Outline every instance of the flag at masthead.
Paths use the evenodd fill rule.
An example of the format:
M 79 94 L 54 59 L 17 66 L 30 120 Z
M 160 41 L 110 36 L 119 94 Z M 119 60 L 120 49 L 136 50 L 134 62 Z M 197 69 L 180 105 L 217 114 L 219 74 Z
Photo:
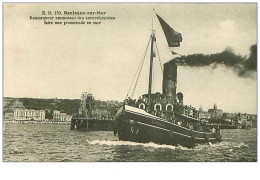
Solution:
M 157 14 L 156 14 L 161 25 L 163 30 L 168 43 L 168 46 L 171 47 L 178 47 L 180 46 L 180 42 L 182 42 L 182 37 L 181 33 L 177 32 L 172 28 Z

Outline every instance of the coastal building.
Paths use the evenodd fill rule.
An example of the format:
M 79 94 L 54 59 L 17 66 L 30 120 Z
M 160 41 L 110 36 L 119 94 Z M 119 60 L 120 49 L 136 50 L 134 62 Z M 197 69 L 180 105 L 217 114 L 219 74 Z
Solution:
M 14 110 L 13 116 L 14 120 L 20 121 L 33 120 L 40 121 L 45 120 L 45 112 L 44 110 L 40 110 L 24 109 L 18 109 Z
M 228 123 L 230 125 L 237 125 L 237 114 L 235 113 L 225 113 L 227 112 L 223 113 L 223 118 L 224 122 Z
M 199 119 L 202 121 L 208 122 L 209 118 L 210 120 L 210 115 L 207 111 L 203 111 L 202 105 L 199 109 Z
M 256 128 L 257 126 L 257 115 L 253 114 L 251 114 L 249 115 L 252 121 L 252 126 Z
M 53 120 L 56 121 L 60 121 L 60 111 L 56 110 L 53 110 Z
M 257 115 L 250 114 L 244 113 L 245 114 L 239 113 L 237 115 L 237 120 L 238 124 L 245 124 L 247 122 L 251 122 L 252 123 L 257 121 Z
M 54 110 L 53 113 L 53 119 L 54 121 L 63 122 L 67 122 L 71 121 L 72 115 L 67 115 L 67 113 L 63 113 L 57 110 Z
M 67 115 L 67 113 L 60 113 L 60 121 L 65 122 L 70 122 L 72 117 L 72 115 Z
M 213 109 L 208 109 L 208 113 L 210 114 L 210 118 L 222 118 L 223 117 L 223 113 L 222 109 L 218 109 L 216 104 L 215 103 Z
M 8 110 L 4 112 L 4 120 L 13 120 L 14 116 L 14 111 Z
M 206 122 L 210 119 L 210 114 L 208 113 L 209 112 L 203 111 L 199 113 L 199 119 Z
M 241 113 L 223 113 L 223 118 L 226 122 L 230 122 L 230 124 L 234 125 L 238 125 L 253 124 L 254 127 L 256 127 L 257 121 L 257 115 L 253 114 Z
M 238 116 L 238 124 L 244 124 L 248 119 L 248 118 L 247 114 L 243 114 L 239 113 Z
M 20 110 L 25 110 L 26 108 L 24 106 L 22 102 L 21 103 L 18 99 L 6 97 L 3 100 L 3 110 L 4 120 L 15 120 L 14 117 L 14 111 L 19 109 Z

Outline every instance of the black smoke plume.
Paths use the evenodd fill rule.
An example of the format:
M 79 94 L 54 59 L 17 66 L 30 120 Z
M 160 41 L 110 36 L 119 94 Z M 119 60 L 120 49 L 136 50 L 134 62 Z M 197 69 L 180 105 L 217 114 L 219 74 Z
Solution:
M 245 57 L 238 55 L 234 54 L 233 50 L 230 48 L 225 49 L 223 52 L 209 55 L 200 54 L 196 54 L 184 56 L 175 59 L 181 64 L 179 65 L 185 65 L 193 67 L 196 67 L 211 66 L 212 68 L 216 68 L 218 64 L 222 64 L 233 69 L 238 75 L 238 76 L 246 78 L 248 77 L 252 77 L 252 73 L 257 71 L 257 46 L 256 44 L 251 46 L 250 51 L 250 55 L 249 57 Z

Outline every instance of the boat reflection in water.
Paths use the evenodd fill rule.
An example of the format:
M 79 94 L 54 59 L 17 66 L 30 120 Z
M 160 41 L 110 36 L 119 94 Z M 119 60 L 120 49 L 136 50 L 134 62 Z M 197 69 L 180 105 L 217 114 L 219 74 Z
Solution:
M 215 126 L 209 126 L 199 120 L 198 112 L 195 108 L 186 106 L 183 103 L 183 94 L 180 92 L 176 94 L 177 76 L 177 66 L 179 62 L 175 58 L 164 64 L 163 71 L 163 93 L 151 93 L 153 71 L 153 61 L 156 56 L 154 45 L 155 43 L 158 54 L 158 50 L 154 31 L 152 31 L 146 50 L 146 52 L 150 43 L 151 45 L 149 80 L 148 94 L 145 94 L 136 101 L 128 97 L 121 108 L 117 112 L 115 116 L 114 134 L 118 134 L 119 140 L 128 141 L 141 142 L 145 143 L 150 142 L 158 143 L 159 144 L 180 145 L 188 147 L 192 147 L 197 143 L 213 143 L 221 140 L 221 137 L 219 127 Z M 182 35 L 171 28 L 160 16 L 156 14 L 165 34 L 169 47 L 179 47 L 182 40 Z M 145 57 L 141 61 L 139 70 L 139 76 L 142 69 L 143 62 Z M 139 78 L 137 75 L 136 85 Z M 171 54 L 178 54 L 172 51 Z

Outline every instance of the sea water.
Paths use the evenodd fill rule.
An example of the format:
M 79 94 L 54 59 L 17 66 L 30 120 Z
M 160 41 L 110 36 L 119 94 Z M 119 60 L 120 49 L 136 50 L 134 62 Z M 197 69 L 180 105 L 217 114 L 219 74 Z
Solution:
M 70 161 L 77 162 L 81 161 L 86 162 L 158 162 L 243 162 L 253 162 L 257 161 L 257 129 L 245 130 L 246 129 L 221 130 L 221 134 L 223 138 L 222 142 L 214 144 L 203 144 L 197 145 L 193 148 L 188 148 L 180 146 L 160 145 L 153 143 L 139 143 L 124 141 L 119 141 L 117 136 L 110 131 L 71 131 L 69 125 L 47 124 L 19 124 L 3 123 L 3 162 L 65 162 Z

